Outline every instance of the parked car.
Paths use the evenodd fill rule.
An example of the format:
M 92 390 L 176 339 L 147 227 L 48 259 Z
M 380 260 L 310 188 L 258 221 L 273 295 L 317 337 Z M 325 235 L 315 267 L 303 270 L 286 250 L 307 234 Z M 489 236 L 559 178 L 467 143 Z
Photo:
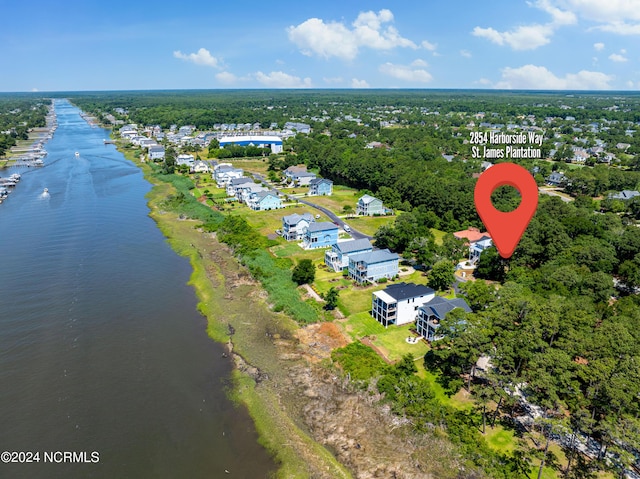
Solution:
M 316 214 L 315 217 L 315 219 L 320 219 L 321 216 L 318 214 Z

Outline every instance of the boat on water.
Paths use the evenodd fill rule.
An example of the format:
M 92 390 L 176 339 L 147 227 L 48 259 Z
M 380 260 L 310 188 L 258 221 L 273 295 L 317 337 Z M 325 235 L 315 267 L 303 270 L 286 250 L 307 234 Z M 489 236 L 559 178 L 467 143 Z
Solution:
M 80 153 L 76 151 L 75 154 L 75 156 L 76 158 L 80 157 Z
M 46 194 L 44 195 L 48 194 L 48 190 L 49 192 L 48 188 L 45 187 L 43 191 L 43 194 Z

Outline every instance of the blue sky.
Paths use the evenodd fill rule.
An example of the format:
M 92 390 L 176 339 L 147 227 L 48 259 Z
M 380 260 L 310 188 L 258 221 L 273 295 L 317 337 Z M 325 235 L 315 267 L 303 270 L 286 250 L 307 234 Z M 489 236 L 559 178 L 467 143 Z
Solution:
M 489 2 L 466 1 L 332 1 L 308 2 L 281 0 L 274 2 L 156 2 L 115 0 L 110 2 L 68 1 L 61 3 L 38 1 L 6 2 L 3 7 L 3 27 L 0 31 L 0 91 L 50 91 L 231 88 L 463 88 L 640 90 L 640 0 L 493 0 Z

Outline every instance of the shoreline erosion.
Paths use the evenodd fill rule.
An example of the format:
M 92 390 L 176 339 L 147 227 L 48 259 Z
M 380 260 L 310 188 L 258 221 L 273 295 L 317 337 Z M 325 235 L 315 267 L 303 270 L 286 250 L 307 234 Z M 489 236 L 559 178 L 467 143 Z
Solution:
M 295 335 L 296 323 L 285 315 L 270 311 L 265 300 L 266 293 L 237 260 L 227 246 L 217 241 L 214 234 L 201 232 L 194 228 L 198 221 L 178 218 L 178 214 L 162 210 L 161 203 L 172 191 L 173 186 L 158 181 L 151 176 L 149 167 L 129 152 L 119 149 L 122 154 L 140 168 L 144 176 L 153 186 L 147 197 L 151 216 L 176 253 L 189 258 L 193 271 L 189 283 L 194 289 L 199 301 L 198 309 L 207 319 L 207 333 L 213 340 L 225 344 L 234 361 L 233 386 L 229 393 L 232 399 L 247 408 L 254 422 L 261 443 L 271 454 L 278 468 L 275 477 L 308 477 L 351 478 L 351 474 L 330 452 L 299 427 L 299 418 L 293 417 L 283 406 L 283 399 L 277 385 L 287 380 L 288 371 L 281 368 L 279 347 L 285 346 Z M 239 298 L 251 298 L 250 303 Z
M 115 141 L 117 150 L 137 166 L 153 188 L 147 195 L 149 214 L 176 253 L 189 258 L 193 271 L 188 284 L 194 288 L 198 301 L 198 310 L 207 320 L 207 333 L 213 340 L 227 345 L 227 355 L 231 356 L 235 364 L 228 392 L 229 397 L 242 407 L 246 407 L 253 421 L 258 440 L 273 457 L 276 468 L 269 477 L 282 478 L 357 478 L 394 477 L 408 479 L 457 477 L 465 461 L 458 450 L 445 436 L 437 434 L 416 434 L 409 421 L 394 414 L 374 387 L 363 392 L 331 366 L 330 350 L 319 355 L 318 342 L 327 341 L 325 325 L 338 329 L 331 321 L 301 326 L 285 313 L 273 311 L 267 292 L 226 244 L 218 241 L 215 235 L 196 228 L 201 222 L 164 209 L 168 198 L 177 191 L 174 185 L 155 177 L 149 164 Z M 342 339 L 328 349 L 344 346 L 349 340 L 338 333 Z
M 272 311 L 264 288 L 239 261 L 227 245 L 218 241 L 215 235 L 195 228 L 200 221 L 180 218 L 176 213 L 163 210 L 162 203 L 174 190 L 174 186 L 151 177 L 149 165 L 120 150 L 139 167 L 153 187 L 147 196 L 150 214 L 176 253 L 189 257 L 193 270 L 189 283 L 194 289 L 199 300 L 198 309 L 207 319 L 207 332 L 213 340 L 226 344 L 235 364 L 229 396 L 247 409 L 254 422 L 260 443 L 271 453 L 278 468 L 275 478 L 320 478 L 324 479 L 392 477 L 407 479 L 456 477 L 463 461 L 457 449 L 444 436 L 415 434 L 409 421 L 394 414 L 389 407 L 380 403 L 382 397 L 375 388 L 361 391 L 328 365 L 329 354 L 318 360 L 314 343 L 326 339 L 319 330 L 324 322 L 302 327 L 285 314 Z

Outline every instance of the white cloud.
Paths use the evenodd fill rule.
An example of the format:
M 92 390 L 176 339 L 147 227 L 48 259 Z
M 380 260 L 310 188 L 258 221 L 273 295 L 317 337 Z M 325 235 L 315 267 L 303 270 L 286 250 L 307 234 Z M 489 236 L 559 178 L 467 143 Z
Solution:
M 555 3 L 569 9 L 584 18 L 596 21 L 607 22 L 636 21 L 640 21 L 640 11 L 637 0 L 556 0 Z
M 437 49 L 437 44 L 434 44 L 426 40 L 425 40 L 421 42 L 421 47 L 425 49 L 433 52 L 434 51 Z
M 555 4 L 568 9 L 581 18 L 598 23 L 593 29 L 603 31 L 624 35 L 636 35 L 640 34 L 640 9 L 637 0 L 553 0 Z
M 215 76 L 217 80 L 223 83 L 230 84 L 235 83 L 238 79 L 235 74 L 225 71 L 218 73 Z
M 361 80 L 354 78 L 353 78 L 351 82 L 351 87 L 354 88 L 370 88 L 370 86 L 366 80 Z
M 488 39 L 490 41 L 499 45 L 508 45 L 514 50 L 532 50 L 550 43 L 552 37 L 554 33 L 559 27 L 567 25 L 575 24 L 577 21 L 576 15 L 571 11 L 567 10 L 562 10 L 556 6 L 552 5 L 550 0 L 539 0 L 534 3 L 528 2 L 528 5 L 539 9 L 547 13 L 551 16 L 551 21 L 544 24 L 535 24 L 519 26 L 509 31 L 500 32 L 491 27 L 485 28 L 476 26 L 471 33 L 475 36 Z
M 257 81 L 268 87 L 275 88 L 309 88 L 313 85 L 309 77 L 302 79 L 296 76 L 290 75 L 281 71 L 272 72 L 268 74 L 259 71 L 254 75 Z
M 595 42 L 593 46 L 596 51 L 601 51 L 604 49 L 605 45 L 605 44 L 601 42 L 597 42 L 596 44 Z
M 619 63 L 627 62 L 628 60 L 627 58 L 620 54 L 613 53 L 608 57 L 611 61 Z
M 553 34 L 553 28 L 549 25 L 530 25 L 528 26 L 521 26 L 511 31 L 505 32 L 499 32 L 491 27 L 487 28 L 475 27 L 472 33 L 474 36 L 483 37 L 499 45 L 508 45 L 514 50 L 532 50 L 549 43 Z
M 557 7 L 551 4 L 550 0 L 539 0 L 533 4 L 528 2 L 530 6 L 533 6 L 542 10 L 551 15 L 552 19 L 552 23 L 557 26 L 564 25 L 571 25 L 577 23 L 577 18 L 574 12 L 567 10 L 561 10 Z
M 31 91 L 34 92 L 39 92 L 39 89 L 37 88 L 32 88 Z
M 492 82 L 488 79 L 484 78 L 481 78 L 475 82 L 476 83 L 485 86 L 491 85 Z
M 323 81 L 326 83 L 331 84 L 341 83 L 343 82 L 343 78 L 341 77 L 323 77 Z
M 496 88 L 503 89 L 570 90 L 590 90 L 611 89 L 610 83 L 613 79 L 612 76 L 600 72 L 583 70 L 577 73 L 571 73 L 567 74 L 563 77 L 559 77 L 544 67 L 529 64 L 518 68 L 507 67 L 502 70 L 502 80 L 495 85 Z
M 410 66 L 394 64 L 387 62 L 379 67 L 380 72 L 398 79 L 411 82 L 427 83 L 433 79 L 432 75 L 423 69 L 413 68 Z
M 428 65 L 424 60 L 420 59 L 415 59 L 411 64 L 411 66 L 416 67 L 427 67 Z
M 469 50 L 460 50 L 460 55 L 466 58 L 471 58 L 472 56 L 471 52 L 467 51 Z
M 174 57 L 200 65 L 210 66 L 216 68 L 220 68 L 221 66 L 218 59 L 212 56 L 208 50 L 204 48 L 200 48 L 197 53 L 184 54 L 180 51 L 174 51 L 173 54 Z
M 390 50 L 397 47 L 407 47 L 416 49 L 417 45 L 412 41 L 401 36 L 395 27 L 390 25 L 382 26 L 393 21 L 393 15 L 390 10 L 384 9 L 376 13 L 372 11 L 361 12 L 353 23 L 351 28 L 340 22 L 325 22 L 318 18 L 311 18 L 296 26 L 290 26 L 287 30 L 289 39 L 299 48 L 304 55 L 310 56 L 315 55 L 325 58 L 336 57 L 348 60 L 354 59 L 361 47 L 366 47 L 376 50 Z

